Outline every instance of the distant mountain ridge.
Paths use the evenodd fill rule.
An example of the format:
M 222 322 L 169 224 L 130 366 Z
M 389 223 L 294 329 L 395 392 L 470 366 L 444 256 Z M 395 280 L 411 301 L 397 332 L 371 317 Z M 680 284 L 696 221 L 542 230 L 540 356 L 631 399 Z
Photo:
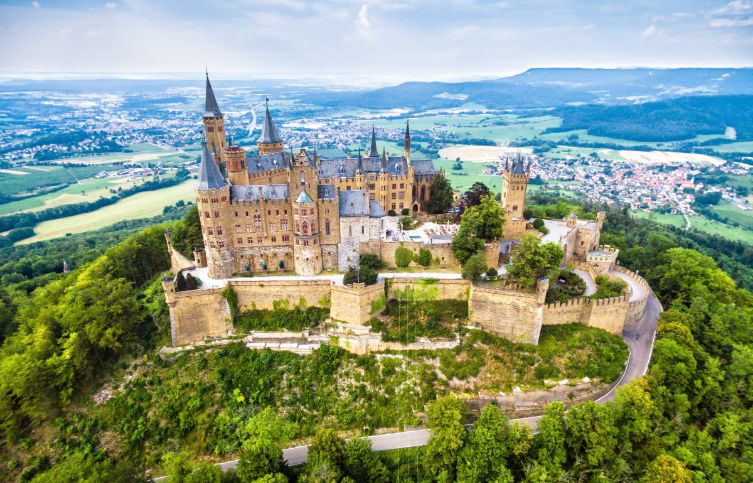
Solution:
M 407 108 L 415 110 L 457 107 L 467 103 L 475 103 L 497 109 L 527 109 L 589 103 L 624 104 L 659 100 L 691 95 L 720 95 L 753 94 L 753 68 L 688 68 L 666 69 L 640 68 L 609 69 L 571 68 L 534 68 L 514 76 L 498 79 L 467 82 L 408 82 L 394 86 L 366 91 L 314 93 L 307 98 L 314 103 L 335 106 L 349 106 L 376 109 Z

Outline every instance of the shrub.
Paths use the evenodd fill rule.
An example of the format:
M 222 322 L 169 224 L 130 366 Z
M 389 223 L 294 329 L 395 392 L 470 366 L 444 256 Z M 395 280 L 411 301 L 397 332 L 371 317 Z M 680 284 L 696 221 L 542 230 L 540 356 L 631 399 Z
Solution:
M 403 208 L 401 211 L 401 215 L 406 216 L 407 216 L 411 213 L 410 212 L 408 208 Z
M 408 249 L 401 246 L 396 249 L 395 254 L 396 265 L 403 268 L 409 266 L 414 257 L 413 252 L 409 249 Z
M 388 216 L 397 216 L 397 214 L 395 210 L 393 209 L 391 209 L 387 212 Z
M 366 267 L 370 268 L 374 270 L 378 270 L 384 268 L 386 264 L 379 256 L 372 254 L 364 254 L 360 256 L 360 264 L 362 267 Z
M 478 282 L 481 276 L 487 269 L 486 263 L 483 254 L 477 253 L 469 258 L 463 266 L 462 273 L 462 277 L 473 282 Z
M 414 226 L 413 220 L 411 217 L 407 216 L 402 216 L 399 221 L 404 230 L 409 230 L 413 228 Z
M 367 285 L 374 285 L 377 281 L 378 275 L 376 271 L 369 267 L 361 264 L 358 268 L 350 267 L 344 276 L 343 281 L 344 285 L 349 285 L 355 283 L 363 283 Z
M 494 267 L 491 267 L 486 271 L 486 275 L 491 278 L 491 277 L 495 277 L 498 276 L 498 272 Z
M 545 223 L 544 222 L 541 218 L 536 218 L 533 223 L 533 228 L 537 229 L 537 230 L 543 227 L 544 227 Z
M 432 261 L 432 255 L 430 250 L 426 248 L 421 248 L 417 257 L 416 260 L 421 266 L 427 267 L 431 265 Z

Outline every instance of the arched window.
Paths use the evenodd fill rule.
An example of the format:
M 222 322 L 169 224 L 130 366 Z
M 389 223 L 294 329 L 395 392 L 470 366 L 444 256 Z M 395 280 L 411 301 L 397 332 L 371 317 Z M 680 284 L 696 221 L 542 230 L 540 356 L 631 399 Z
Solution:
M 303 222 L 302 227 L 302 233 L 303 235 L 307 235 L 308 233 L 308 226 L 307 222 Z
M 305 174 L 302 170 L 300 173 L 300 182 L 302 185 L 306 184 Z

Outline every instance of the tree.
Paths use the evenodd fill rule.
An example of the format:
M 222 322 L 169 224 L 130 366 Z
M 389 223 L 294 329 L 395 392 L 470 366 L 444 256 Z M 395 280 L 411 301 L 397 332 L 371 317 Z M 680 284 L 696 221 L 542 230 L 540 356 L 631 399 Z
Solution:
M 240 458 L 237 469 L 237 474 L 241 481 L 252 481 L 270 474 L 282 472 L 284 466 L 282 448 L 296 432 L 296 425 L 286 421 L 277 415 L 272 408 L 267 407 L 249 419 L 244 429 L 247 438 L 241 447 Z
M 396 249 L 395 254 L 395 261 L 397 266 L 403 268 L 408 267 L 413 260 L 414 256 L 412 251 L 402 246 L 402 245 Z
M 389 471 L 376 454 L 371 449 L 371 442 L 366 438 L 351 438 L 345 445 L 343 452 L 343 468 L 346 474 L 356 482 L 366 481 L 373 482 L 385 482 L 390 481 L 389 476 Z
M 460 454 L 457 473 L 458 481 L 512 481 L 512 476 L 507 467 L 507 459 L 512 455 L 512 436 L 509 424 L 505 415 L 501 409 L 494 404 L 487 404 L 482 410 L 479 418 L 470 432 L 467 443 Z
M 416 256 L 416 261 L 422 266 L 427 267 L 431 265 L 432 261 L 432 255 L 430 250 L 426 248 L 421 248 L 417 257 Z
M 453 198 L 453 193 L 452 186 L 446 178 L 443 171 L 441 171 L 435 175 L 430 186 L 429 193 L 429 198 L 425 205 L 425 210 L 432 214 L 446 213 L 452 208 Z
M 349 267 L 344 275 L 343 282 L 344 285 L 349 285 L 355 283 L 363 283 L 368 286 L 376 283 L 378 278 L 378 272 L 367 266 L 361 265 L 358 267 Z
M 480 276 L 487 270 L 486 262 L 483 253 L 476 253 L 467 259 L 462 269 L 462 277 L 472 282 L 477 282 L 480 280 Z
M 480 239 L 476 236 L 476 223 L 475 219 L 469 219 L 464 223 L 461 217 L 461 224 L 456 234 L 451 243 L 451 249 L 454 256 L 462 265 L 473 255 L 480 252 L 484 249 L 484 241 Z
M 485 242 L 495 241 L 501 237 L 504 223 L 504 213 L 500 205 L 490 196 L 486 196 L 481 200 L 480 204 L 466 210 L 462 215 L 460 226 L 451 244 L 452 253 L 462 265 L 473 255 L 483 250 Z
M 692 474 L 680 461 L 668 455 L 664 454 L 657 457 L 649 466 L 641 481 L 648 483 L 690 483 L 693 481 Z
M 477 205 L 481 203 L 481 199 L 486 196 L 489 196 L 491 193 L 490 189 L 483 183 L 479 182 L 475 182 L 463 195 L 463 204 L 465 205 L 466 209 Z
M 511 265 L 508 266 L 508 273 L 510 277 L 516 280 L 526 288 L 535 288 L 538 279 L 544 277 L 553 278 L 558 270 L 564 255 L 563 248 L 552 242 L 541 244 L 539 239 L 531 235 L 523 235 L 520 245 L 513 251 Z
M 345 443 L 343 439 L 339 437 L 334 430 L 327 428 L 320 428 L 315 435 L 314 440 L 309 448 L 309 456 L 316 458 L 324 458 L 335 466 L 341 468 L 344 462 L 344 457 Z
M 374 270 L 378 270 L 384 268 L 386 264 L 379 256 L 372 254 L 367 253 L 360 255 L 359 265 L 370 268 Z
M 462 422 L 466 409 L 464 403 L 453 396 L 445 396 L 430 404 L 427 411 L 429 426 L 432 431 L 432 436 L 426 448 L 425 464 L 427 473 L 435 479 L 446 481 L 453 481 L 460 452 L 464 445 L 467 435 Z

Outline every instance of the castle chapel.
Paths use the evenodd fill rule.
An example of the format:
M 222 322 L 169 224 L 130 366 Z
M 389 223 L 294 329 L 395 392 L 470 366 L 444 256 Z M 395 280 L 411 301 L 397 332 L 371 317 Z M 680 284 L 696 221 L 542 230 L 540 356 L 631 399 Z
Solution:
M 207 75 L 205 108 L 203 116 L 205 139 L 203 143 L 199 179 L 196 194 L 205 249 L 195 252 L 196 260 L 207 267 L 210 278 L 225 278 L 244 273 L 293 270 L 300 275 L 315 275 L 323 270 L 346 269 L 359 243 L 381 237 L 394 221 L 386 212 L 407 209 L 417 213 L 428 199 L 430 185 L 435 173 L 432 160 L 410 159 L 410 129 L 406 122 L 403 153 L 400 157 L 378 152 L 373 127 L 369 152 L 356 158 L 325 159 L 302 148 L 297 153 L 286 151 L 267 104 L 257 154 L 251 154 L 226 138 L 224 120 Z

